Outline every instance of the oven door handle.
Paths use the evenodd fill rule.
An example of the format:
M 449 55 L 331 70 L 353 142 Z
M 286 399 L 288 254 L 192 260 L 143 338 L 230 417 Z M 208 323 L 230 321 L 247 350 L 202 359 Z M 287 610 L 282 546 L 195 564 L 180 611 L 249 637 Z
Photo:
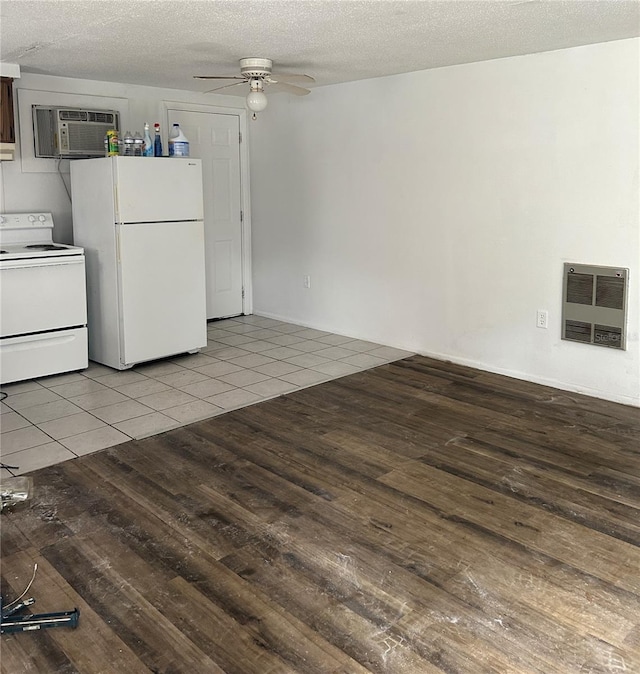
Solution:
M 18 260 L 12 261 L 8 260 L 0 262 L 0 270 L 11 269 L 19 269 L 37 267 L 39 268 L 44 267 L 61 266 L 75 264 L 82 264 L 84 261 L 84 256 L 75 256 L 69 259 L 63 258 L 57 258 L 53 260 L 45 258 L 32 258 L 27 261 L 23 260 Z

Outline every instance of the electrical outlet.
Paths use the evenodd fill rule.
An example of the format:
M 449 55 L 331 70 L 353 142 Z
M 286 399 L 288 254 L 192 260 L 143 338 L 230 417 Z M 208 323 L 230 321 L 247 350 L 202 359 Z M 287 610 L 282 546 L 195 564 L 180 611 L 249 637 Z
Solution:
M 537 310 L 537 321 L 536 325 L 538 328 L 547 329 L 548 327 L 548 311 L 544 310 Z
M 308 289 L 311 287 L 310 284 L 310 276 L 308 275 L 304 275 L 303 278 L 303 284 L 304 288 Z

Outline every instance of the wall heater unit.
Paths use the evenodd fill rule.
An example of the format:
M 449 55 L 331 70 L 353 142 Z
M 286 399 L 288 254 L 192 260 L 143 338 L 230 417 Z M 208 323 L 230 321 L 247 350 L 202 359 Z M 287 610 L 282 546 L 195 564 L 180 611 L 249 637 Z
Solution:
M 562 339 L 624 350 L 626 346 L 626 326 L 628 279 L 629 270 L 621 268 L 565 263 L 563 281 Z

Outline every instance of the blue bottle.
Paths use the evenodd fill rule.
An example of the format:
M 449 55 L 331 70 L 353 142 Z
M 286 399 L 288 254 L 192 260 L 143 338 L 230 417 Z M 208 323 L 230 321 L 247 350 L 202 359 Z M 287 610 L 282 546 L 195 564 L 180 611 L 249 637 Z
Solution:
M 162 142 L 160 134 L 160 124 L 155 122 L 154 127 L 155 132 L 154 145 L 154 157 L 162 157 Z

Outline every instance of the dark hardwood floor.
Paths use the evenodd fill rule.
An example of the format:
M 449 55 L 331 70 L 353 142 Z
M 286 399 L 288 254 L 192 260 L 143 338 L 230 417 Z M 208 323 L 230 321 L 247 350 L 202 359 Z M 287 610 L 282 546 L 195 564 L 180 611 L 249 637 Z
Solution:
M 36 597 L 35 612 L 81 609 L 78 629 L 64 628 L 2 636 L 2 673 L 236 674 L 319 673 L 326 674 L 533 673 L 640 673 L 640 410 L 424 358 L 412 357 L 150 438 L 132 442 L 34 473 L 35 498 L 2 514 L 2 593 L 8 601 L 24 590 L 36 561 L 39 567 L 30 595 Z

